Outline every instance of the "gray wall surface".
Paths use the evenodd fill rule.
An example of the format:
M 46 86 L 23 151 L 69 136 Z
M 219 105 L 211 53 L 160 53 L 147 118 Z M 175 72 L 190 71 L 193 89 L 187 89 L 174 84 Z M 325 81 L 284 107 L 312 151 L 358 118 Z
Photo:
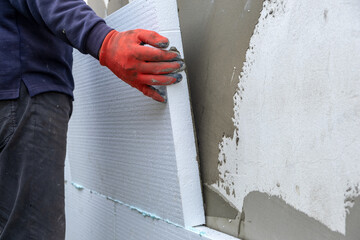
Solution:
M 237 236 L 239 227 L 239 214 L 237 210 L 210 188 L 208 186 L 215 183 L 219 179 L 218 165 L 219 143 L 224 135 L 232 135 L 235 129 L 232 120 L 233 114 L 233 97 L 238 85 L 238 76 L 242 70 L 251 37 L 253 33 L 262 9 L 263 0 L 240 0 L 236 1 L 230 0 L 200 0 L 194 1 L 178 0 L 180 22 L 181 26 L 188 75 L 190 83 L 190 89 L 197 133 L 199 149 L 201 174 L 208 226 L 228 233 Z
M 129 0 L 108 0 L 107 5 L 104 0 L 86 0 L 86 1 L 92 8 L 97 14 L 99 16 L 103 18 L 111 14 L 119 9 L 129 3 Z

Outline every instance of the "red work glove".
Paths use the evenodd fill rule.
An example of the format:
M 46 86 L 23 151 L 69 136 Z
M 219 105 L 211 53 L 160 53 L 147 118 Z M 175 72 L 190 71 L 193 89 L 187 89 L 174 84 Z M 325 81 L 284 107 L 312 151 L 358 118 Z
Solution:
M 106 66 L 118 77 L 133 87 L 136 88 L 145 95 L 150 97 L 159 102 L 166 102 L 166 95 L 150 85 L 168 85 L 180 82 L 183 78 L 178 72 L 184 69 L 184 64 L 177 52 L 158 49 L 167 47 L 169 43 L 168 39 L 152 31 L 138 29 L 124 32 L 111 31 L 105 38 L 99 53 L 100 64 Z M 154 47 L 144 46 L 143 45 L 148 44 Z

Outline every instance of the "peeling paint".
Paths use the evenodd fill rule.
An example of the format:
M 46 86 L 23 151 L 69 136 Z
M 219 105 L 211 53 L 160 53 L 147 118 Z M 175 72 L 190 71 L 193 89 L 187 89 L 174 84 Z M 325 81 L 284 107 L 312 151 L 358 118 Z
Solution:
M 360 165 L 358 158 L 360 151 L 360 83 L 358 79 L 360 75 L 360 36 L 359 32 L 360 20 L 360 5 L 358 0 L 314 1 L 310 0 L 298 1 L 273 0 L 264 2 L 263 10 L 251 40 L 242 72 L 239 77 L 238 89 L 234 97 L 234 114 L 233 121 L 235 128 L 233 136 L 226 135 L 219 145 L 218 166 L 219 180 L 211 186 L 216 189 L 240 211 L 243 207 L 243 200 L 249 192 L 257 191 L 279 197 L 295 209 L 320 222 L 333 231 L 345 234 L 347 213 L 358 193 Z M 237 196 L 228 193 L 234 190 Z

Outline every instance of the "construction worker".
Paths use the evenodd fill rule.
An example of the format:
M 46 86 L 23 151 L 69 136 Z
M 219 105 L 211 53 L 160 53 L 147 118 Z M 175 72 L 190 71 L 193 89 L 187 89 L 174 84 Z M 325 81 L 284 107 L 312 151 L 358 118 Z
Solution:
M 72 105 L 74 84 L 72 74 L 72 47 L 85 54 L 90 54 L 125 82 L 157 101 L 166 102 L 165 97 L 150 85 L 167 85 L 179 82 L 182 78 L 178 72 L 185 68 L 177 52 L 161 50 L 169 45 L 169 40 L 152 31 L 138 30 L 118 32 L 107 26 L 104 20 L 97 16 L 83 0 L 0 0 L 0 240 L 7 240 L 48 240 L 65 238 L 64 193 L 64 164 L 68 123 L 72 110 Z

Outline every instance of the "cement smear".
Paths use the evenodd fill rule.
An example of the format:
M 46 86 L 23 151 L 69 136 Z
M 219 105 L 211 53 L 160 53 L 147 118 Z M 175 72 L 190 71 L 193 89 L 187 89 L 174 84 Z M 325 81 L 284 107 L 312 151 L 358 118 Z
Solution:
M 208 187 L 206 187 L 206 191 L 204 191 L 205 198 L 209 200 L 205 203 L 205 208 L 207 216 L 217 217 L 229 219 L 234 219 L 238 216 L 238 212 L 235 207 L 231 206 L 229 202 L 224 199 L 220 194 Z
M 347 217 L 346 222 L 346 234 L 345 236 L 337 232 L 332 231 L 325 225 L 290 206 L 283 200 L 278 197 L 268 195 L 264 193 L 256 192 L 251 192 L 246 197 L 244 201 L 243 216 L 244 216 L 240 224 L 240 233 L 239 237 L 244 240 L 305 240 L 360 240 L 360 197 L 354 198 L 354 206 L 350 209 L 350 213 Z

